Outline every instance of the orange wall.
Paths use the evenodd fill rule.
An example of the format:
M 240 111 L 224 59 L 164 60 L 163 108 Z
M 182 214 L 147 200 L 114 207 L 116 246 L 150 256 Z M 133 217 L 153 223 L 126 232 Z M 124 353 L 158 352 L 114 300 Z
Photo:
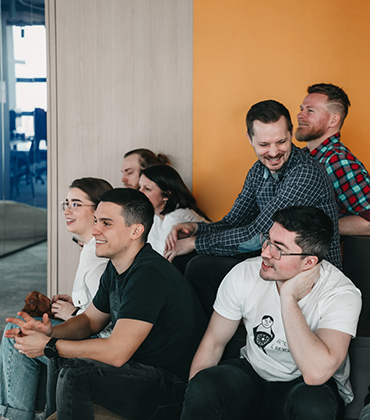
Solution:
M 370 76 L 370 1 L 366 0 L 313 0 L 309 2 L 301 0 L 194 0 L 194 72 L 193 179 L 193 190 L 200 206 L 213 220 L 217 220 L 227 213 L 241 189 L 247 172 L 256 159 L 254 153 L 245 136 L 245 115 L 251 105 L 261 100 L 275 99 L 285 104 L 291 112 L 294 125 L 299 106 L 305 94 L 307 86 L 314 83 L 327 82 L 339 85 L 348 93 L 352 105 L 342 131 L 342 140 L 370 170 L 370 149 L 368 142 L 370 121 L 368 100 L 370 88 L 368 81 Z

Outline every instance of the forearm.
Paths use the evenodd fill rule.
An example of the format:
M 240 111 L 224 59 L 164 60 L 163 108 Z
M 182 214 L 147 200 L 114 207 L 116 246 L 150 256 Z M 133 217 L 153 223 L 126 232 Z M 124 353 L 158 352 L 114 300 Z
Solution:
M 297 366 L 301 372 L 304 380 L 309 385 L 319 385 L 325 383 L 334 373 L 339 366 L 337 360 L 330 352 L 326 345 L 316 334 L 311 331 L 297 302 L 292 296 L 281 296 L 282 314 L 283 321 L 288 344 L 291 354 Z
M 339 229 L 340 235 L 346 236 L 347 235 L 370 235 L 370 222 L 362 217 L 358 215 L 349 215 L 339 219 Z
M 71 340 L 82 340 L 90 337 L 99 331 L 94 331 L 94 330 L 89 319 L 84 312 L 74 317 L 69 318 L 68 320 L 60 324 L 53 327 L 51 336 L 57 338 Z
M 129 358 L 122 359 L 122 350 L 116 349 L 111 342 L 110 337 L 107 338 L 97 338 L 78 341 L 66 340 L 57 340 L 56 347 L 60 357 L 69 358 L 85 358 L 95 360 L 118 367 L 124 364 Z M 119 356 L 116 352 L 120 352 Z
M 213 345 L 203 340 L 200 345 L 194 357 L 191 367 L 189 376 L 189 380 L 194 376 L 200 371 L 207 368 L 217 365 L 221 358 L 223 353 L 224 347 L 222 346 Z

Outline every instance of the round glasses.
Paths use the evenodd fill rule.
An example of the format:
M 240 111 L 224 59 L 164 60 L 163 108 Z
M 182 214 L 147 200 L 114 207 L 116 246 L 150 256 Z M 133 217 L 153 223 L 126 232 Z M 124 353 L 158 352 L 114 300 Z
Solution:
M 91 205 L 85 204 L 78 202 L 75 201 L 69 202 L 66 200 L 60 203 L 61 210 L 63 211 L 67 210 L 68 206 L 70 209 L 71 210 L 76 210 L 81 207 L 86 206 L 95 207 L 95 205 Z
M 299 253 L 283 253 L 283 251 L 276 245 L 271 242 L 268 233 L 261 233 L 260 236 L 260 241 L 262 249 L 263 250 L 265 250 L 269 245 L 269 251 L 273 259 L 280 260 L 282 256 L 309 256 L 313 254 Z

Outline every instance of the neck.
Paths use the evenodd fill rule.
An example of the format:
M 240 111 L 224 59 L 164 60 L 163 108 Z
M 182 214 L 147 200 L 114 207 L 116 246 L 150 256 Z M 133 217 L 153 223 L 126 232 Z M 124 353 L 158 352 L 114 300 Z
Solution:
M 337 133 L 338 133 L 338 130 L 335 130 L 331 132 L 328 132 L 324 135 L 319 138 L 307 142 L 307 148 L 308 148 L 310 152 L 320 145 L 322 143 L 327 139 Z
M 118 274 L 122 274 L 123 273 L 131 266 L 135 259 L 139 251 L 143 248 L 144 244 L 140 242 L 140 244 L 134 244 L 128 248 L 122 251 L 120 255 L 115 256 L 111 258 L 111 261 L 118 273 Z

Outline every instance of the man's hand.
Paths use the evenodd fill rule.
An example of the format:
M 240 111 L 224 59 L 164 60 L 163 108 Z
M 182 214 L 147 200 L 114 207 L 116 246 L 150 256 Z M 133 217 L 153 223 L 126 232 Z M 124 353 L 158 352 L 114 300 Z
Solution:
M 19 328 L 10 329 L 5 331 L 4 335 L 5 337 L 14 339 L 16 343 L 14 346 L 20 353 L 32 358 L 44 355 L 44 347 L 50 338 L 52 330 L 52 326 L 47 314 L 43 314 L 43 321 L 37 321 L 28 314 L 22 311 L 17 314 L 24 319 L 14 318 L 7 318 L 6 321 L 13 323 L 19 326 Z
M 15 324 L 21 328 L 17 328 L 6 330 L 4 334 L 5 337 L 14 339 L 19 336 L 28 335 L 32 332 L 40 332 L 48 336 L 51 336 L 52 330 L 52 325 L 47 314 L 45 313 L 42 321 L 38 321 L 33 318 L 28 314 L 22 311 L 17 313 L 17 315 L 21 316 L 24 320 L 17 318 L 7 318 L 6 321 Z
M 64 320 L 64 321 L 70 318 L 77 308 L 71 303 L 68 301 L 62 300 L 58 300 L 52 304 L 51 310 L 55 317 Z
M 308 270 L 300 272 L 299 274 L 294 277 L 279 284 L 279 290 L 281 299 L 290 296 L 297 302 L 307 295 L 312 289 L 314 285 L 318 279 L 320 275 L 320 270 L 321 264 L 316 264 L 314 267 Z
M 164 252 L 164 256 L 167 260 L 168 259 L 171 263 L 175 257 L 180 255 L 184 255 L 189 253 L 195 250 L 195 237 L 193 236 L 191 237 L 185 238 L 178 241 L 177 242 L 175 247 L 170 250 L 165 250 Z
M 165 252 L 173 250 L 176 248 L 178 240 L 184 238 L 190 237 L 195 235 L 198 229 L 197 223 L 182 223 L 174 226 L 169 234 L 166 239 Z

